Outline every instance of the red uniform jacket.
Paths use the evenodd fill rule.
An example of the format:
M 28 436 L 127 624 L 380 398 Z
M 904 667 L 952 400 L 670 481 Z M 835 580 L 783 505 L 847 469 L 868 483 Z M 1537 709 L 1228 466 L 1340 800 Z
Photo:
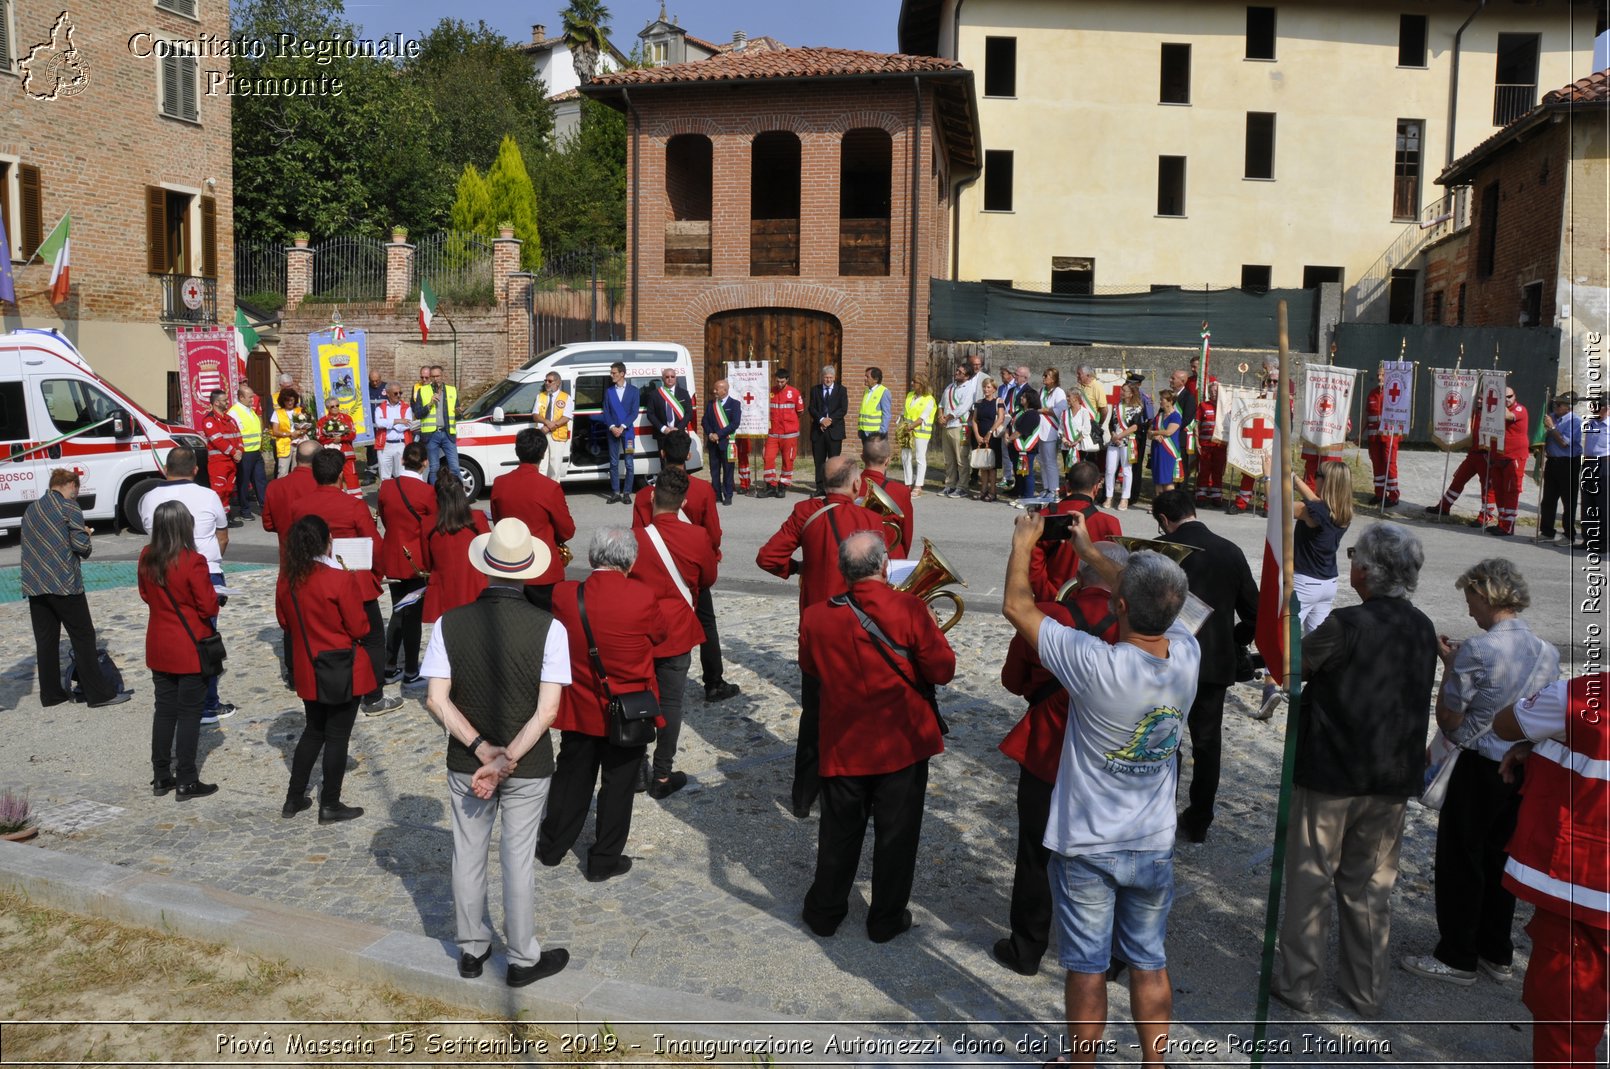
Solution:
M 1009 692 L 1030 699 L 1030 704 L 1024 715 L 998 746 L 1001 751 L 1042 782 L 1055 783 L 1061 758 L 1068 713 L 1068 694 L 1052 673 L 1041 665 L 1035 649 L 1018 634 L 1012 639 L 1001 674 L 1001 683 Z M 1056 601 L 1039 602 L 1037 607 L 1051 619 L 1093 634 L 1111 644 L 1118 638 L 1117 619 L 1109 610 L 1110 592 L 1100 589 L 1080 591 L 1072 600 L 1074 611 Z M 1103 621 L 1110 621 L 1104 629 L 1096 630 Z
M 1054 601 L 1062 586 L 1077 574 L 1079 559 L 1071 540 L 1055 543 L 1049 551 L 1037 544 L 1031 554 L 1030 567 L 1031 586 L 1037 601 Z M 1098 508 L 1090 498 L 1078 495 L 1061 502 L 1047 514 L 1070 514 L 1077 511 L 1084 515 L 1092 541 L 1105 541 L 1123 535 L 1120 523 L 1115 516 Z
M 866 471 L 863 478 L 878 483 L 902 511 L 902 517 L 900 521 L 901 535 L 900 548 L 904 557 L 911 557 L 913 553 L 914 506 L 911 495 L 911 489 L 903 483 L 888 480 L 886 474 L 870 471 Z M 891 554 L 896 547 L 890 546 Z
M 321 652 L 355 647 L 369 631 L 369 621 L 365 611 L 366 575 L 317 564 L 307 578 L 295 588 L 295 603 L 288 586 L 283 586 L 276 599 L 277 620 L 286 631 L 292 652 L 297 695 L 307 701 L 317 701 L 317 683 L 309 651 L 316 657 Z M 377 684 L 369 658 L 359 651 L 353 659 L 353 695 L 360 696 L 375 691 Z
M 373 567 L 361 574 L 360 587 L 364 594 L 364 600 L 377 600 L 383 587 L 382 542 L 373 518 L 364 502 L 346 493 L 337 486 L 321 486 L 316 484 L 310 492 L 293 501 L 290 512 L 291 524 L 308 515 L 319 515 L 329 527 L 332 539 L 368 537 L 371 541 Z
M 666 641 L 668 629 L 654 593 L 639 580 L 610 570 L 596 570 L 585 580 L 589 622 L 613 693 L 620 694 L 649 690 L 658 695 L 654 661 L 654 648 Z M 569 580 L 554 587 L 552 615 L 566 627 L 570 648 L 572 684 L 565 688 L 554 727 L 597 737 L 607 737 L 607 701 L 588 654 L 588 644 L 577 606 L 577 592 L 584 584 Z
M 1364 405 L 1365 421 L 1365 441 L 1399 439 L 1399 435 L 1382 435 L 1381 430 L 1381 421 L 1383 405 L 1383 390 L 1377 385 L 1368 394 Z
M 230 415 L 209 411 L 200 421 L 199 427 L 208 444 L 209 463 L 217 459 L 224 459 L 230 464 L 236 463 L 236 455 L 243 451 L 243 444 L 239 427 Z
M 274 479 L 269 483 L 263 510 L 263 529 L 276 533 L 280 546 L 280 564 L 282 571 L 285 565 L 285 538 L 293 522 L 292 511 L 295 504 L 305 498 L 317 486 L 309 468 L 304 466 L 296 468 L 284 477 Z
M 897 771 L 944 751 L 935 713 L 924 697 L 900 678 L 874 647 L 875 639 L 862 627 L 850 607 L 824 602 L 810 606 L 802 615 L 800 633 L 800 670 L 820 681 L 820 771 L 822 776 L 873 775 Z M 916 680 L 918 671 L 931 685 L 950 682 L 957 658 L 923 602 L 877 579 L 858 581 L 850 592 L 891 641 L 910 650 L 910 659 L 890 653 L 907 677 Z
M 475 600 L 488 584 L 488 577 L 469 563 L 469 546 L 477 535 L 489 532 L 490 526 L 484 513 L 477 510 L 471 512 L 473 525 L 448 535 L 432 531 L 425 538 L 425 568 L 430 571 L 422 612 L 424 622 L 434 622 L 447 612 Z
M 407 475 L 385 481 L 379 492 L 378 503 L 381 524 L 385 527 L 380 558 L 383 575 L 392 580 L 416 579 L 416 569 L 427 569 L 423 535 L 433 528 L 438 513 L 435 491 L 424 479 Z M 413 555 L 411 563 L 407 554 Z
M 880 517 L 841 494 L 829 494 L 826 499 L 810 498 L 797 504 L 780 529 L 758 551 L 756 562 L 761 569 L 785 579 L 801 574 L 800 605 L 802 611 L 847 589 L 838 567 L 838 549 L 841 539 L 858 530 L 880 531 L 888 541 L 893 537 L 883 530 Z M 794 549 L 802 549 L 802 561 L 793 560 Z M 812 519 L 829 506 L 834 506 L 829 514 Z
M 191 635 L 199 640 L 214 633 L 214 628 L 204 621 L 219 614 L 217 595 L 211 582 L 206 559 L 194 551 L 184 550 L 171 565 L 165 577 L 166 589 L 149 583 L 142 574 L 138 581 L 139 594 L 150 608 L 146 637 L 146 666 L 154 671 L 178 674 L 195 674 L 200 672 L 199 656 Z M 174 600 L 184 613 L 184 624 L 175 612 Z M 151 551 L 147 547 L 141 556 Z
M 698 647 L 704 642 L 704 632 L 692 605 L 683 599 L 645 527 L 636 531 L 638 553 L 631 577 L 641 580 L 653 589 L 668 628 L 668 638 L 655 649 L 655 657 L 674 657 Z M 714 552 L 702 530 L 670 514 L 655 516 L 653 526 L 661 535 L 695 603 L 701 590 L 714 586 L 717 576 L 717 567 Z
M 705 530 L 719 563 L 721 557 L 721 544 L 723 535 L 716 495 L 712 484 L 701 480 L 690 480 L 689 487 L 681 512 L 686 521 Z M 634 499 L 632 525 L 633 529 L 640 529 L 647 525 L 653 514 L 653 486 L 647 486 L 638 491 Z
M 490 497 L 492 519 L 516 518 L 525 522 L 532 536 L 546 544 L 551 554 L 549 567 L 540 575 L 528 581 L 528 585 L 550 585 L 564 580 L 565 567 L 557 549 L 559 542 L 568 542 L 576 534 L 576 527 L 563 492 L 558 482 L 542 474 L 535 465 L 521 464 L 494 480 Z
M 1523 467 L 1530 454 L 1529 415 L 1525 406 L 1517 402 L 1510 411 L 1516 418 L 1506 423 L 1504 443 L 1504 455 L 1507 459 L 1517 462 Z
M 770 394 L 769 409 L 770 414 L 769 435 L 775 437 L 790 437 L 798 435 L 800 428 L 800 417 L 807 409 L 802 393 L 795 387 L 790 385 L 774 391 Z

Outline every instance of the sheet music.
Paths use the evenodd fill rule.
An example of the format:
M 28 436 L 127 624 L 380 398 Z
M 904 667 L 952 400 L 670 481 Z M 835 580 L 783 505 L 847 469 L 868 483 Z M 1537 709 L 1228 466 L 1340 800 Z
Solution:
M 373 569 L 373 543 L 368 537 L 333 539 L 332 555 L 338 559 L 348 570 L 364 571 Z

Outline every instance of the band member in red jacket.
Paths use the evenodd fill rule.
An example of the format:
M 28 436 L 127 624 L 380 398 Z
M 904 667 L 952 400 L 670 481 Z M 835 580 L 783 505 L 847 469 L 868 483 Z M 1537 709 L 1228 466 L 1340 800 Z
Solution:
M 1103 473 L 1091 462 L 1081 461 L 1069 469 L 1067 480 L 1068 495 L 1049 510 L 1043 510 L 1048 515 L 1077 513 L 1083 516 L 1093 542 L 1102 542 L 1123 535 L 1117 517 L 1096 507 L 1093 495 Z M 1038 545 L 1030 558 L 1030 579 L 1037 601 L 1055 601 L 1063 586 L 1079 572 L 1079 560 L 1071 538 Z
M 448 611 L 476 600 L 487 585 L 486 575 L 469 564 L 469 547 L 476 537 L 491 532 L 485 513 L 472 509 L 460 481 L 439 479 L 435 485 L 437 504 L 436 524 L 425 536 L 425 568 L 429 573 L 422 618 L 425 623 L 433 623 Z
M 586 631 L 590 627 L 607 679 L 608 693 L 658 692 L 653 652 L 669 638 L 669 628 L 653 590 L 629 574 L 637 560 L 637 539 L 627 527 L 608 526 L 593 533 L 587 554 L 593 570 L 584 582 L 567 581 L 556 586 L 553 599 L 553 618 L 564 624 L 570 644 L 572 683 L 566 690 L 555 725 L 563 733 L 537 849 L 538 860 L 548 867 L 559 865 L 581 834 L 597 784 L 595 839 L 587 854 L 586 879 L 599 883 L 629 871 L 633 860 L 624 853 L 630 830 L 633 790 L 646 747 L 619 747 L 609 741 L 607 706 L 609 699 L 592 663 Z M 584 628 L 580 607 L 585 603 L 587 624 Z
M 1020 764 L 1017 792 L 1018 838 L 1009 919 L 1011 934 L 995 942 L 992 953 L 998 962 L 1023 975 L 1035 975 L 1047 947 L 1053 910 L 1048 874 L 1049 852 L 1043 841 L 1062 753 L 1069 703 L 1067 692 L 1040 662 L 1037 650 L 1019 635 L 1012 637 L 1001 673 L 1003 688 L 1030 701 L 1025 714 L 998 746 L 1001 752 Z M 1040 601 L 1037 607 L 1051 619 L 1113 643 L 1118 639 L 1117 618 L 1110 608 L 1111 592 L 1103 575 L 1085 564 L 1079 568 L 1080 586 L 1063 601 Z M 1096 548 L 1120 568 L 1128 559 L 1128 550 L 1105 541 Z
M 411 442 L 400 452 L 401 475 L 383 481 L 378 496 L 379 516 L 384 529 L 380 564 L 389 584 L 393 610 L 386 631 L 386 682 L 400 677 L 405 686 L 419 683 L 423 604 L 421 598 L 399 610 L 398 603 L 427 585 L 425 538 L 437 520 L 436 494 L 428 481 L 428 452 L 423 442 Z M 398 664 L 399 652 L 404 656 L 402 666 Z
M 493 481 L 490 501 L 493 523 L 505 518 L 518 518 L 524 522 L 532 535 L 549 548 L 550 562 L 546 571 L 526 583 L 526 598 L 539 608 L 550 610 L 553 586 L 564 579 L 565 565 L 558 548 L 575 536 L 576 527 L 560 484 L 540 471 L 549 444 L 547 436 L 533 427 L 526 427 L 515 435 L 515 451 L 518 465 Z
M 304 439 L 297 444 L 290 459 L 292 467 L 286 474 L 270 481 L 263 506 L 262 522 L 264 530 L 276 534 L 279 552 L 279 574 L 276 587 L 276 599 L 284 594 L 286 560 L 285 549 L 287 535 L 292 523 L 292 507 L 316 486 L 312 476 L 311 463 L 320 448 L 316 442 Z M 294 661 L 291 656 L 288 633 L 282 633 L 282 677 L 287 687 L 294 686 L 292 675 Z
M 874 828 L 874 861 L 867 929 L 871 941 L 885 943 L 912 927 L 908 905 L 913 884 L 930 758 L 944 750 L 933 687 L 953 679 L 956 657 L 923 601 L 887 586 L 887 549 L 877 532 L 848 534 L 838 556 L 846 592 L 807 609 L 800 628 L 801 670 L 822 681 L 821 772 L 822 810 L 815 877 L 804 901 L 803 917 L 813 934 L 829 938 L 846 916 L 870 815 Z

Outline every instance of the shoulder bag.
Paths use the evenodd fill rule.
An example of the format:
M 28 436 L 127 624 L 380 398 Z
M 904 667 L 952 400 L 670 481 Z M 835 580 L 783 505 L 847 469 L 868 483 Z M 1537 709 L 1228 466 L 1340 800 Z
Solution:
M 291 599 L 297 616 L 305 651 L 312 665 L 316 686 L 316 701 L 326 705 L 346 705 L 353 700 L 354 675 L 356 643 L 345 649 L 330 649 L 314 654 L 309 641 L 304 617 L 293 585 L 289 587 Z
M 212 634 L 201 639 L 197 639 L 186 619 L 176 598 L 165 584 L 163 588 L 174 608 L 180 622 L 196 649 L 200 666 L 200 674 L 208 679 L 222 674 L 227 654 L 222 638 L 216 631 Z
M 864 610 L 848 592 L 828 599 L 832 605 L 849 606 L 862 627 L 872 638 L 874 647 L 891 670 L 922 697 L 932 710 L 941 736 L 949 736 L 949 726 L 938 709 L 937 694 L 934 685 L 924 679 L 908 648 L 895 644 L 882 629 Z M 890 651 L 911 661 L 915 677 L 906 673 L 893 658 Z
M 1493 729 L 1491 722 L 1465 744 L 1454 743 L 1440 729 L 1428 748 L 1428 763 L 1425 775 L 1425 787 L 1418 800 L 1423 807 L 1434 810 L 1440 810 L 1444 803 L 1454 767 L 1463 750 L 1474 749 L 1476 742 Z
M 586 613 L 584 587 L 577 587 L 578 610 L 588 647 L 588 654 L 596 676 L 607 700 L 608 741 L 612 745 L 624 748 L 644 747 L 655 741 L 656 733 L 654 722 L 660 712 L 658 700 L 652 691 L 645 690 L 618 695 L 612 692 Z

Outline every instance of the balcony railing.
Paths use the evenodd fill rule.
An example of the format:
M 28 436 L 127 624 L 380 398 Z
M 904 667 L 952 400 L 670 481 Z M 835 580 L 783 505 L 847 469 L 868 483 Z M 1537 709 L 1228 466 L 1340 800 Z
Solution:
M 154 276 L 161 290 L 160 322 L 164 324 L 205 324 L 218 322 L 216 278 L 178 274 Z
M 1493 119 L 1493 126 L 1504 126 L 1531 110 L 1537 104 L 1537 84 L 1495 84 Z

